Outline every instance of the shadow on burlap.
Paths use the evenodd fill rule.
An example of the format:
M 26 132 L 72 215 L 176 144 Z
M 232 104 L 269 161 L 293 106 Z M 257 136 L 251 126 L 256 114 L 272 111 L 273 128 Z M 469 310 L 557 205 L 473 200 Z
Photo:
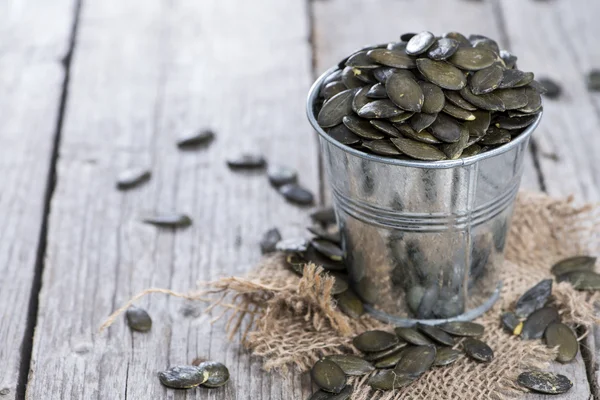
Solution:
M 450 366 L 430 370 L 408 387 L 390 392 L 373 391 L 366 383 L 368 377 L 352 378 L 350 382 L 354 387 L 353 400 L 448 399 L 509 399 L 519 395 L 524 390 L 514 384 L 519 373 L 529 368 L 545 368 L 555 355 L 555 349 L 549 349 L 540 341 L 525 341 L 504 332 L 500 327 L 500 314 L 514 303 L 522 293 L 542 279 L 550 277 L 550 266 L 562 258 L 580 254 L 600 255 L 600 208 L 592 206 L 575 207 L 570 199 L 553 199 L 543 195 L 521 193 L 518 198 L 506 250 L 506 260 L 500 276 L 504 283 L 500 299 L 490 311 L 475 321 L 485 326 L 484 340 L 494 349 L 495 359 L 489 364 L 479 364 L 463 357 Z M 227 328 L 231 338 L 241 333 L 243 345 L 252 355 L 262 359 L 264 369 L 285 372 L 290 368 L 305 373 L 321 356 L 340 353 L 357 353 L 350 342 L 356 334 L 374 328 L 391 330 L 392 328 L 365 315 L 357 320 L 349 318 L 339 311 L 331 295 L 333 280 L 324 276 L 320 267 L 307 265 L 302 278 L 286 269 L 283 255 L 274 255 L 264 259 L 257 268 L 245 277 L 230 277 L 202 285 L 206 290 L 188 295 L 179 295 L 166 290 L 151 289 L 135 297 L 134 301 L 145 293 L 160 292 L 211 303 L 208 311 L 221 307 L 229 317 Z M 594 302 L 598 299 L 595 294 L 574 291 L 567 282 L 554 286 L 553 295 L 563 322 L 573 326 L 589 327 L 594 321 Z M 116 311 L 105 326 L 109 325 L 119 313 L 125 310 L 129 304 Z

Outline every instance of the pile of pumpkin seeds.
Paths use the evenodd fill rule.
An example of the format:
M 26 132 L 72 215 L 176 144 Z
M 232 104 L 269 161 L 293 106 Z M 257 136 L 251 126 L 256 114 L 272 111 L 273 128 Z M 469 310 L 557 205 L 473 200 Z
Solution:
M 213 361 L 205 361 L 195 365 L 185 365 L 172 367 L 164 371 L 158 373 L 159 380 L 166 387 L 177 389 L 189 389 L 201 386 L 207 388 L 217 388 L 226 384 L 229 380 L 230 374 L 226 366 L 221 363 Z
M 437 37 L 430 32 L 425 31 L 417 34 L 403 34 L 399 42 L 365 48 L 351 55 L 340 63 L 339 69 L 325 79 L 320 91 L 320 101 L 317 122 L 333 138 L 341 143 L 367 152 L 390 157 L 435 161 L 472 156 L 509 142 L 535 121 L 542 110 L 541 94 L 545 92 L 544 87 L 534 80 L 534 74 L 516 69 L 517 57 L 505 50 L 501 50 L 495 41 L 482 35 L 465 36 L 457 32 L 446 33 L 443 37 Z
M 484 327 L 476 323 L 455 321 L 441 324 L 436 326 L 419 324 L 411 328 L 396 328 L 394 333 L 378 330 L 364 332 L 353 339 L 353 345 L 363 353 L 362 357 L 351 355 L 333 355 L 325 357 L 316 362 L 311 371 L 312 381 L 321 389 L 312 395 L 311 400 L 322 399 L 349 399 L 353 388 L 347 384 L 347 377 L 372 374 L 367 382 L 373 389 L 385 391 L 402 388 L 409 385 L 431 368 L 447 366 L 455 362 L 464 354 L 476 362 L 489 363 L 494 359 L 493 350 L 485 343 L 478 338 L 484 334 Z

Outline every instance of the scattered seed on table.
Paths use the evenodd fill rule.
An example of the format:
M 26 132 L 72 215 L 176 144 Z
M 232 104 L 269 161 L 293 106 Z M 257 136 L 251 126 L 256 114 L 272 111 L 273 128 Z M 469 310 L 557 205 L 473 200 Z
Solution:
M 172 213 L 156 213 L 158 214 L 148 215 L 141 220 L 146 223 L 161 227 L 172 227 L 170 228 L 187 227 L 192 224 L 192 219 L 188 216 L 184 214 Z
M 475 338 L 469 337 L 464 340 L 463 345 L 466 354 L 471 358 L 479 362 L 489 363 L 493 360 L 494 356 L 493 350 L 484 342 Z
M 165 371 L 158 372 L 159 379 L 162 384 L 167 387 L 177 389 L 187 389 L 199 386 L 207 381 L 209 377 L 208 371 L 196 366 L 174 366 Z
M 268 177 L 271 184 L 276 187 L 279 187 L 285 184 L 295 183 L 297 179 L 297 173 L 295 169 L 286 166 L 280 165 L 272 165 L 268 167 L 267 173 Z
M 453 363 L 461 356 L 462 352 L 458 350 L 453 349 L 449 347 L 442 347 L 437 349 L 436 356 L 434 362 L 434 366 L 444 366 L 449 365 Z
M 530 371 L 519 374 L 517 381 L 520 385 L 539 393 L 550 394 L 558 394 L 565 393 L 572 388 L 573 384 L 566 376 L 549 372 L 537 371 Z
M 279 193 L 285 197 L 289 201 L 296 204 L 301 205 L 312 205 L 314 202 L 314 197 L 312 193 L 308 190 L 295 183 L 290 183 L 284 185 L 279 188 Z
M 131 329 L 135 331 L 142 332 L 146 332 L 150 330 L 152 326 L 152 320 L 148 313 L 144 309 L 136 307 L 130 307 L 126 312 L 126 316 L 128 324 Z
M 560 97 L 562 93 L 562 89 L 560 85 L 555 81 L 549 78 L 540 78 L 538 81 L 546 91 L 543 95 L 551 99 L 555 99 Z
M 258 154 L 243 153 L 233 156 L 227 160 L 227 164 L 229 168 L 234 170 L 251 169 L 260 169 L 266 167 L 266 160 L 262 155 Z
M 593 271 L 596 261 L 596 257 L 593 257 L 585 255 L 576 256 L 567 258 L 559 261 L 552 266 L 551 271 L 555 276 L 559 276 L 563 275 L 567 273 L 579 271 Z
M 314 393 L 308 400 L 348 400 L 352 394 L 353 390 L 353 386 L 347 385 L 340 393 L 336 394 L 331 393 L 321 390 Z
M 576 335 L 570 327 L 561 323 L 554 322 L 549 325 L 546 330 L 544 336 L 547 346 L 552 348 L 558 346 L 558 354 L 556 360 L 562 363 L 567 363 L 573 360 L 577 355 L 579 348 L 579 344 Z
M 376 352 L 388 349 L 396 345 L 400 342 L 398 337 L 394 334 L 379 330 L 374 330 L 370 331 L 367 331 L 357 336 L 353 340 L 353 345 L 359 350 L 367 352 Z
M 515 313 L 518 318 L 527 318 L 530 314 L 544 306 L 548 300 L 552 292 L 552 279 L 547 279 L 540 282 L 525 292 L 518 300 L 515 307 Z
M 201 384 L 204 386 L 210 388 L 215 388 L 220 387 L 224 385 L 229 381 L 230 375 L 228 368 L 223 364 L 219 362 L 213 361 L 207 361 L 198 365 L 198 369 L 202 370 L 207 376 L 207 380 Z
M 117 189 L 123 190 L 130 189 L 150 180 L 151 176 L 151 172 L 149 169 L 141 167 L 135 167 L 126 170 L 120 173 L 117 178 Z
M 185 134 L 180 137 L 177 142 L 177 146 L 182 149 L 185 149 L 195 147 L 206 146 L 211 143 L 215 139 L 215 135 L 213 131 L 208 129 L 201 130 Z
M 428 345 L 432 343 L 429 339 L 415 329 L 411 328 L 397 327 L 395 331 L 399 338 L 403 339 L 405 341 L 414 345 Z
M 335 224 L 336 222 L 336 218 L 335 211 L 333 207 L 323 207 L 315 210 L 310 214 L 310 218 L 315 222 L 320 223 L 324 225 Z
M 587 85 L 589 90 L 592 91 L 600 91 L 600 69 L 594 69 L 589 72 L 587 79 Z
M 483 335 L 484 331 L 484 327 L 481 325 L 473 322 L 465 321 L 453 321 L 437 325 L 437 327 L 450 334 L 456 336 L 474 337 Z
M 347 379 L 344 372 L 333 360 L 321 359 L 314 364 L 311 370 L 311 377 L 314 383 L 320 388 L 325 391 L 333 393 L 340 393 L 346 386 Z
M 277 228 L 273 228 L 265 232 L 260 242 L 261 253 L 264 254 L 275 252 L 277 250 L 276 245 L 280 242 L 282 238 L 280 233 Z
M 550 323 L 558 321 L 560 318 L 557 310 L 552 307 L 544 307 L 535 311 L 525 320 L 521 334 L 522 338 L 527 340 L 532 339 L 538 339 L 542 337 L 546 329 Z
M 330 355 L 325 357 L 323 359 L 332 361 L 338 365 L 346 375 L 351 376 L 361 376 L 369 373 L 375 370 L 375 367 L 369 362 L 357 356 L 351 355 Z

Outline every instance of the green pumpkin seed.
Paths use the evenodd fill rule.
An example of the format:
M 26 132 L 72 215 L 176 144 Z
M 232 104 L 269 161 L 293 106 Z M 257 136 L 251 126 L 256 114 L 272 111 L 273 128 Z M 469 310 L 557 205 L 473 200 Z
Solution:
M 515 307 L 515 314 L 521 318 L 526 318 L 532 313 L 545 305 L 549 298 L 552 292 L 552 279 L 547 279 L 540 282 L 525 292 L 518 300 Z
M 556 309 L 551 307 L 544 307 L 535 311 L 525 320 L 521 334 L 521 337 L 526 340 L 534 339 L 538 339 L 542 337 L 546 329 L 550 323 L 555 322 L 559 320 L 559 315 Z
M 600 289 L 600 275 L 592 271 L 575 271 L 564 274 L 557 277 L 558 281 L 564 281 L 565 279 L 570 282 L 574 289 L 579 290 L 587 290 L 594 291 Z
M 493 40 L 485 37 L 478 37 L 480 38 L 471 39 L 472 46 L 476 48 L 484 48 L 491 51 L 496 54 L 499 55 L 500 51 L 499 46 L 496 41 Z
M 334 278 L 334 283 L 331 291 L 332 295 L 338 295 L 343 293 L 348 290 L 349 284 L 347 275 L 337 272 L 329 271 L 326 275 L 330 277 Z
M 505 50 L 501 50 L 500 52 L 500 56 L 505 65 L 507 69 L 513 69 L 516 65 L 517 57 L 511 53 Z
M 515 110 L 527 106 L 528 100 L 525 88 L 517 88 L 513 89 L 500 89 L 493 92 L 493 94 L 501 100 L 506 110 Z
M 454 91 L 447 90 L 443 92 L 447 101 L 463 109 L 470 111 L 477 111 L 478 109 L 477 107 L 471 104 L 464 99 L 458 92 Z
M 357 78 L 352 67 L 345 67 L 342 72 L 342 73 L 341 77 L 342 81 L 349 90 L 351 89 L 360 88 L 364 86 L 364 82 Z
M 402 349 L 408 345 L 408 343 L 404 342 L 402 342 L 388 349 L 381 351 L 368 353 L 364 358 L 365 360 L 373 362 L 377 361 L 394 354 L 398 352 Z
M 519 87 L 524 86 L 531 82 L 534 78 L 534 74 L 530 72 L 525 72 L 515 69 L 506 69 L 503 73 L 503 77 L 502 81 L 498 87 L 502 89 Z
M 158 375 L 161 384 L 167 387 L 177 389 L 187 389 L 199 386 L 207 381 L 209 377 L 208 371 L 195 366 L 176 366 L 168 369 L 168 370 L 159 372 Z
M 385 86 L 389 99 L 395 104 L 403 110 L 414 112 L 420 112 L 424 101 L 424 95 L 418 83 L 412 79 L 400 74 L 392 74 L 387 80 Z
M 230 157 L 226 160 L 228 167 L 233 170 L 257 169 L 261 169 L 265 167 L 267 163 L 265 159 L 262 155 L 258 154 L 246 153 L 240 153 L 234 155 Z
M 422 334 L 413 328 L 408 328 L 398 327 L 394 329 L 397 336 L 405 341 L 414 345 L 429 345 L 433 343 Z
M 374 153 L 379 155 L 388 156 L 394 156 L 401 155 L 401 153 L 390 141 L 386 139 L 381 139 L 383 140 L 363 141 L 362 146 L 370 150 Z
M 345 314 L 352 318 L 357 319 L 361 317 L 364 313 L 364 307 L 362 302 L 360 299 L 352 290 L 348 289 L 336 297 L 337 303 L 338 308 Z
M 353 386 L 347 385 L 340 393 L 336 394 L 331 393 L 321 390 L 314 393 L 308 400 L 347 400 L 351 397 L 353 390 Z
M 120 173 L 117 178 L 117 189 L 123 190 L 130 189 L 150 180 L 151 176 L 150 170 L 146 168 L 135 167 L 126 170 Z
M 449 58 L 449 62 L 464 70 L 473 71 L 481 70 L 490 66 L 497 60 L 497 56 L 490 50 L 483 48 L 459 47 L 457 51 Z
M 570 327 L 561 323 L 555 322 L 547 326 L 544 336 L 547 346 L 551 348 L 558 347 L 558 354 L 556 360 L 562 363 L 567 363 L 572 361 L 577 355 L 579 348 L 579 344 L 577 340 L 577 337 Z
M 480 138 L 485 135 L 490 125 L 491 119 L 491 112 L 479 110 L 474 112 L 475 118 L 474 120 L 465 122 L 464 125 L 469 131 L 469 135 Z
M 311 241 L 311 245 L 319 252 L 329 258 L 335 261 L 341 261 L 344 256 L 343 250 L 336 244 L 330 241 L 322 239 L 316 239 Z
M 320 225 L 314 225 L 309 227 L 308 225 L 307 230 L 316 236 L 317 238 L 324 239 L 339 245 L 341 242 L 341 233 L 337 227 L 334 231 L 327 230 Z
M 485 134 L 478 143 L 485 145 L 499 145 L 504 144 L 510 142 L 511 138 L 510 131 L 492 126 L 490 126 Z
M 467 321 L 453 321 L 437 325 L 437 327 L 450 334 L 454 336 L 469 337 L 475 337 L 483 335 L 484 331 L 484 327 L 481 325 L 473 322 Z
M 429 82 L 423 81 L 419 81 L 418 83 L 424 95 L 424 101 L 421 110 L 422 113 L 432 114 L 436 114 L 440 112 L 443 108 L 445 103 L 445 99 L 444 92 L 437 86 Z
M 414 36 L 407 42 L 406 49 L 406 53 L 410 55 L 416 55 L 421 54 L 425 52 L 435 43 L 436 39 L 432 32 L 424 31 L 419 33 Z
M 592 69 L 588 74 L 587 79 L 587 84 L 588 90 L 593 92 L 598 91 L 600 91 L 600 70 L 596 69 Z
M 346 386 L 347 378 L 340 366 L 331 360 L 325 359 L 321 359 L 314 364 L 311 370 L 311 377 L 314 383 L 320 388 L 325 391 L 333 393 L 340 393 Z
M 368 51 L 362 50 L 357 52 L 352 55 L 346 60 L 345 65 L 351 67 L 355 68 L 368 69 L 374 69 L 380 67 L 377 63 L 373 62 L 373 60 L 368 56 L 368 52 L 373 51 L 373 50 Z
M 380 68 L 374 71 L 374 75 L 379 82 L 385 84 L 387 80 L 392 74 L 396 74 L 404 76 L 411 79 L 416 80 L 415 75 L 411 71 L 407 70 L 388 67 L 383 67 L 385 68 Z
M 435 326 L 428 325 L 422 324 L 417 324 L 417 328 L 424 334 L 438 343 L 447 346 L 454 346 L 454 339 L 448 334 L 439 328 Z
M 454 117 L 454 118 L 469 121 L 475 120 L 476 116 L 471 112 L 456 106 L 448 102 L 444 105 L 443 111 L 447 114 Z
M 130 329 L 135 331 L 142 332 L 146 332 L 150 330 L 152 326 L 152 320 L 148 313 L 144 309 L 136 307 L 130 307 L 126 312 L 126 318 Z
M 347 89 L 345 85 L 342 81 L 335 81 L 329 83 L 323 87 L 320 93 L 321 97 L 322 97 L 326 100 L 343 91 L 347 90 Z
M 220 387 L 226 384 L 229 380 L 230 374 L 227 368 L 224 364 L 218 362 L 212 361 L 206 361 L 199 364 L 197 368 L 203 370 L 208 374 L 208 378 L 202 385 L 209 388 L 215 388 Z
M 570 272 L 581 271 L 593 271 L 597 258 L 584 255 L 581 256 L 576 256 L 567 258 L 560 261 L 556 263 L 552 266 L 551 271 L 555 276 L 559 276 Z
M 385 138 L 385 135 L 371 125 L 368 120 L 360 118 L 357 116 L 351 115 L 343 118 L 343 124 L 350 130 L 357 135 L 365 139 L 376 140 Z
M 468 87 L 464 87 L 460 92 L 460 94 L 465 100 L 481 109 L 491 111 L 505 111 L 505 107 L 501 99 L 493 93 L 489 93 L 481 95 L 474 95 Z
M 406 43 L 401 41 L 399 42 L 390 42 L 386 47 L 386 49 L 391 50 L 400 51 L 404 52 L 406 48 Z
M 403 348 L 402 350 L 382 358 L 375 363 L 375 368 L 379 369 L 392 368 L 396 366 L 403 356 L 404 350 Z
M 501 319 L 502 324 L 505 330 L 511 334 L 516 335 L 520 335 L 522 328 L 523 324 L 518 318 L 516 314 L 512 312 L 506 312 L 502 314 Z
M 323 255 L 319 252 L 315 250 L 311 245 L 303 255 L 305 262 L 311 262 L 317 265 L 322 267 L 327 271 L 338 271 L 342 272 L 346 270 L 346 266 L 343 262 L 331 260 L 331 259 Z
M 368 380 L 367 384 L 376 390 L 381 390 L 386 391 L 398 389 L 407 386 L 413 382 L 417 378 L 402 374 L 398 374 L 393 370 L 384 370 L 373 376 Z
M 403 356 L 400 361 L 396 366 L 393 371 L 401 375 L 416 377 L 420 376 L 432 366 L 436 356 L 436 348 L 432 345 L 428 345 L 424 346 L 407 347 L 403 352 Z
M 445 153 L 430 145 L 410 139 L 402 138 L 392 138 L 391 141 L 402 153 L 419 160 L 430 161 L 437 161 L 446 159 Z
M 367 96 L 368 91 L 369 93 L 370 88 L 369 86 L 365 86 L 357 90 L 357 91 L 352 101 L 352 109 L 356 114 L 363 107 L 372 101 L 374 100 L 368 97 Z
M 279 193 L 287 200 L 292 203 L 300 205 L 312 205 L 314 202 L 314 195 L 308 190 L 295 183 L 290 183 L 282 186 L 278 189 Z
M 337 70 L 335 71 L 329 75 L 323 80 L 322 87 L 332 82 L 337 81 L 342 79 L 342 70 Z
M 471 44 L 469 40 L 462 34 L 458 32 L 449 32 L 443 35 L 444 38 L 450 38 L 455 40 L 460 44 L 458 45 L 464 46 L 471 47 Z
M 332 361 L 338 365 L 346 375 L 351 376 L 361 376 L 369 373 L 375 370 L 375 367 L 369 362 L 357 356 L 351 355 L 343 355 L 330 355 L 325 357 L 323 359 Z
M 314 211 L 309 215 L 312 221 L 318 223 L 325 225 L 334 224 L 337 222 L 334 208 L 330 206 L 326 206 L 328 207 L 323 207 L 319 208 Z
M 440 113 L 434 122 L 429 128 L 429 131 L 438 139 L 444 142 L 449 143 L 453 143 L 459 141 L 461 137 L 462 130 L 462 126 L 454 119 L 445 114 Z
M 375 128 L 391 137 L 401 137 L 400 133 L 399 132 L 390 122 L 381 120 L 373 119 L 369 121 L 371 125 L 373 125 Z
M 417 133 L 422 131 L 430 126 L 437 118 L 438 114 L 428 114 L 421 112 L 423 113 L 418 113 L 413 116 L 410 120 L 410 127 L 414 129 Z
M 297 179 L 297 171 L 293 168 L 281 165 L 270 165 L 267 171 L 267 174 L 269 181 L 273 186 L 278 187 L 288 183 L 295 183 Z
M 276 250 L 287 253 L 303 253 L 307 251 L 309 243 L 306 239 L 300 238 L 293 238 L 291 239 L 285 239 L 278 242 L 276 246 Z
M 404 113 L 404 111 L 396 106 L 392 101 L 386 99 L 384 100 L 376 100 L 368 103 L 359 110 L 358 113 L 359 116 L 365 118 L 389 118 L 397 116 Z
M 521 117 L 509 117 L 501 116 L 496 119 L 495 126 L 499 128 L 511 130 L 516 130 L 525 128 L 532 124 L 537 118 L 537 115 L 531 115 L 533 116 Z
M 462 158 L 471 157 L 480 154 L 482 151 L 482 147 L 477 144 L 471 144 L 471 145 L 464 149 L 461 155 Z
M 174 228 L 187 227 L 191 225 L 192 221 L 190 217 L 184 214 L 170 213 L 157 213 L 159 214 L 150 215 L 146 217 L 141 220 L 145 223 L 153 225 L 160 227 L 165 227 Z
M 355 89 L 348 89 L 334 96 L 323 104 L 323 106 L 319 112 L 317 120 L 320 126 L 324 128 L 336 126 L 341 123 L 344 116 L 349 116 L 352 112 L 352 103 L 357 90 Z
M 449 365 L 453 363 L 461 356 L 462 352 L 448 347 L 444 347 L 442 348 L 438 348 L 436 353 L 436 357 L 434 361 L 434 366 L 445 366 Z
M 373 69 L 365 69 L 353 67 L 352 72 L 356 78 L 364 83 L 373 84 L 377 82 L 375 78 L 373 73 Z
M 415 113 L 413 112 L 404 112 L 404 113 L 397 116 L 396 117 L 388 118 L 388 122 L 389 121 L 395 124 L 398 123 L 398 124 L 404 122 L 412 117 Z
M 264 254 L 275 252 L 277 243 L 281 241 L 282 237 L 278 229 L 276 228 L 272 228 L 264 233 L 260 242 L 261 253 Z
M 461 135 L 458 141 L 454 143 L 442 144 L 441 149 L 448 158 L 449 159 L 456 159 L 460 158 L 463 152 L 468 146 L 467 144 L 470 138 L 469 134 L 469 130 L 465 127 L 461 125 Z
M 406 69 L 416 68 L 416 64 L 414 59 L 405 53 L 401 51 L 384 49 L 376 49 L 368 51 L 368 56 L 371 60 L 383 65 L 395 68 Z
M 377 83 L 371 87 L 367 93 L 367 97 L 369 98 L 376 99 L 385 99 L 387 98 L 387 94 L 385 86 L 381 83 Z
M 177 145 L 180 149 L 186 149 L 194 147 L 205 146 L 209 144 L 214 140 L 215 136 L 214 131 L 207 129 L 204 129 L 187 133 L 182 136 L 178 138 Z
M 518 110 L 508 110 L 507 112 L 509 117 L 521 117 L 533 115 L 536 115 L 542 112 L 543 111 L 543 107 L 540 107 L 540 109 L 530 113 L 523 112 Z
M 453 55 L 459 47 L 459 43 L 457 40 L 450 38 L 440 38 L 428 49 L 427 56 L 432 59 L 438 61 L 447 59 Z
M 400 343 L 399 338 L 394 334 L 379 330 L 373 330 L 371 331 L 367 331 L 357 336 L 353 340 L 353 345 L 358 349 L 365 352 L 379 352 L 390 348 Z
M 517 381 L 520 385 L 536 392 L 547 394 L 560 394 L 565 393 L 572 388 L 573 384 L 566 376 L 549 372 L 537 371 L 530 371 L 519 374 Z
M 361 138 L 348 129 L 345 125 L 341 124 L 329 129 L 327 132 L 332 138 L 345 145 L 352 145 L 357 144 L 361 142 Z
M 545 95 L 545 97 L 552 99 L 556 99 L 560 97 L 562 93 L 562 87 L 555 81 L 549 78 L 540 78 L 539 82 L 533 81 L 530 84 L 530 86 L 537 90 L 541 94 Z
M 303 276 L 304 270 L 305 264 L 306 266 L 307 261 L 301 254 L 297 253 L 291 253 L 286 256 L 286 264 L 289 268 L 293 272 L 300 276 Z
M 490 66 L 474 73 L 471 78 L 469 84 L 471 90 L 473 94 L 478 95 L 489 93 L 498 88 L 503 78 L 503 68 L 496 64 Z
M 465 352 L 468 356 L 474 360 L 479 362 L 488 363 L 492 361 L 494 357 L 493 351 L 487 344 L 480 340 L 471 337 L 464 339 L 463 346 Z
M 525 88 L 525 93 L 527 97 L 528 102 L 526 106 L 517 110 L 528 113 L 532 113 L 538 111 L 542 107 L 542 103 L 541 96 L 536 90 L 530 87 Z
M 465 87 L 467 81 L 463 71 L 444 61 L 436 61 L 424 58 L 421 58 L 416 61 L 418 69 L 425 78 L 430 82 L 444 89 L 453 90 L 459 90 Z

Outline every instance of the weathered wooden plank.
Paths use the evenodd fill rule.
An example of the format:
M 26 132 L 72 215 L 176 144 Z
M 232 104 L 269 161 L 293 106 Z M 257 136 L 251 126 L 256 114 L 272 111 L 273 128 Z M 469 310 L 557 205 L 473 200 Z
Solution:
M 48 247 L 33 354 L 34 365 L 27 392 L 27 399 L 81 398 L 86 399 L 305 399 L 310 389 L 305 377 L 261 373 L 258 361 L 251 362 L 237 344 L 226 341 L 222 321 L 211 327 L 209 316 L 190 313 L 183 301 L 159 295 L 146 298 L 139 303 L 152 314 L 154 325 L 150 334 L 131 333 L 121 320 L 104 334 L 96 333 L 103 319 L 134 294 L 148 287 L 167 287 L 180 292 L 195 288 L 195 281 L 245 273 L 260 257 L 258 242 L 263 231 L 278 225 L 286 236 L 302 233 L 307 211 L 288 204 L 272 189 L 263 173 L 236 173 L 227 169 L 224 158 L 239 151 L 260 150 L 273 162 L 298 167 L 302 184 L 316 191 L 319 186 L 315 139 L 304 116 L 304 101 L 311 79 L 306 2 L 300 0 L 218 1 L 105 0 L 84 2 L 58 165 L 58 179 L 49 222 Z M 220 390 L 169 391 L 160 385 L 155 373 L 171 365 L 188 364 L 197 356 L 223 361 L 231 368 L 231 383 Z M 156 210 L 175 210 L 189 214 L 195 220 L 191 228 L 175 231 L 158 229 L 138 222 L 141 213 Z M 143 163 L 153 167 L 153 179 L 144 186 L 125 193 L 114 190 L 114 177 L 122 168 Z M 174 140 L 182 131 L 210 125 L 217 133 L 217 139 L 208 150 L 179 152 Z
M 0 132 L 0 350 L 0 390 L 3 394 L 2 399 L 16 399 L 21 361 L 27 364 L 32 331 L 28 323 L 32 324 L 34 315 L 27 315 L 34 285 L 40 237 L 45 216 L 46 193 L 49 188 L 51 164 L 65 71 L 61 63 L 69 48 L 69 39 L 74 16 L 74 0 L 43 1 L 31 0 L 27 1 L 0 1 Z M 28 365 L 23 365 L 25 372 Z

